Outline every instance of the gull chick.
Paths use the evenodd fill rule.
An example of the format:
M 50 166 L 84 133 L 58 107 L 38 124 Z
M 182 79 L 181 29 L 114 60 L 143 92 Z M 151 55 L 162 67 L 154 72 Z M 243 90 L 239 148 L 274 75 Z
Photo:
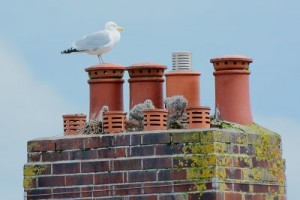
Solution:
M 62 54 L 79 53 L 87 53 L 91 55 L 97 55 L 100 63 L 103 63 L 102 54 L 109 52 L 120 40 L 121 37 L 120 32 L 123 28 L 118 26 L 115 22 L 111 21 L 110 21 L 105 24 L 105 29 L 103 30 L 86 35 L 81 39 L 78 40 L 73 43 L 72 47 L 68 49 L 61 52 Z

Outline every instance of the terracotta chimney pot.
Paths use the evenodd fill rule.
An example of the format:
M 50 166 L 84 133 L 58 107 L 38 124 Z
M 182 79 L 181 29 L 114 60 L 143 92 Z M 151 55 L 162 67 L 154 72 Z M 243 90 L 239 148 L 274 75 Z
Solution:
M 242 56 L 225 56 L 223 57 L 214 58 L 210 60 L 213 64 L 216 71 L 214 72 L 215 80 L 215 104 L 216 114 L 220 119 L 241 124 L 249 124 L 253 122 L 252 117 L 250 104 L 249 83 L 249 78 L 250 72 L 248 69 L 252 59 Z
M 81 131 L 83 128 L 86 121 L 86 117 L 88 117 L 84 114 L 66 114 L 68 115 L 63 115 L 64 129 L 64 135 L 77 135 L 81 133 Z
M 110 112 L 105 112 L 103 115 L 103 129 L 104 133 L 116 133 L 123 132 L 125 129 L 126 116 L 126 112 L 118 111 L 108 111 Z
M 188 102 L 188 106 L 192 107 L 196 107 L 200 105 L 200 75 L 202 75 L 198 72 L 188 71 L 173 71 L 165 74 L 166 78 L 166 96 L 169 97 L 180 95 L 184 96 L 187 100 Z
M 164 109 L 147 109 L 143 111 L 144 115 L 144 129 L 145 131 L 156 130 L 166 130 L 167 128 L 167 119 L 168 111 Z
M 90 88 L 90 117 L 95 117 L 104 105 L 108 106 L 110 111 L 124 111 L 123 104 L 123 85 L 124 81 L 122 78 L 124 74 L 125 68 L 124 66 L 120 65 L 107 63 L 103 63 L 98 65 L 87 68 L 85 70 L 88 74 L 90 79 L 88 81 Z
M 187 109 L 188 121 L 188 129 L 201 128 L 210 128 L 210 109 L 209 107 L 199 106 L 197 107 L 190 107 Z
M 172 71 L 165 74 L 166 78 L 166 96 L 169 97 L 180 95 L 184 96 L 188 101 L 188 106 L 193 107 L 201 106 L 200 105 L 200 73 L 192 71 L 192 53 L 187 51 L 183 51 L 179 52 L 172 52 Z
M 163 65 L 155 63 L 138 63 L 140 64 L 135 64 L 128 67 L 125 69 L 128 71 L 130 79 L 128 81 L 130 85 L 130 101 L 129 106 L 131 110 L 135 105 L 143 102 L 148 99 L 152 100 L 153 103 L 156 108 L 164 108 L 163 99 L 163 84 L 164 80 L 163 75 L 164 75 L 164 71 L 167 67 Z

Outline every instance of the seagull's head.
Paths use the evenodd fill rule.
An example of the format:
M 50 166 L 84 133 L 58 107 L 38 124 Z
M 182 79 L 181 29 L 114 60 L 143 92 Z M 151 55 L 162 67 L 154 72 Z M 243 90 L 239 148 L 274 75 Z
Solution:
M 110 21 L 106 23 L 105 28 L 107 30 L 112 30 L 110 31 L 115 30 L 116 30 L 120 31 L 124 29 L 123 28 L 119 26 L 114 22 L 112 21 Z

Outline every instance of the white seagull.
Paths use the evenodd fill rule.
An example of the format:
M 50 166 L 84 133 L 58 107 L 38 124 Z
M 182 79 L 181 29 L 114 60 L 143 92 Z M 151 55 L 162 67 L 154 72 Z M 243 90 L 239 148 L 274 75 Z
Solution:
M 83 52 L 92 55 L 97 55 L 100 63 L 102 62 L 103 64 L 102 54 L 109 52 L 120 40 L 121 36 L 119 31 L 123 30 L 123 28 L 118 26 L 115 22 L 111 21 L 110 21 L 105 24 L 105 29 L 103 30 L 86 35 L 81 39 L 78 40 L 73 43 L 72 47 L 68 49 L 61 52 L 62 54 L 79 53 Z

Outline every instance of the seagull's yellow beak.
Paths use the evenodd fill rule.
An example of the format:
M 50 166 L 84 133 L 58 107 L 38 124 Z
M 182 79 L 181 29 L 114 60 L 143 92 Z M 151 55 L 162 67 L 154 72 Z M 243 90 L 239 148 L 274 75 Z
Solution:
M 117 30 L 121 31 L 125 29 L 122 27 L 117 27 Z

